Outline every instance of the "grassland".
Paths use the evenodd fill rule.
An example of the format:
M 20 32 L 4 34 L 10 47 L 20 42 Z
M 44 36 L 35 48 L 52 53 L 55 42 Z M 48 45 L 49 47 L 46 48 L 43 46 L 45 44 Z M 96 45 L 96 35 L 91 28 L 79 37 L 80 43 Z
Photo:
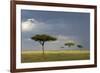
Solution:
M 42 51 L 22 51 L 21 58 L 21 62 L 24 63 L 37 62 L 41 62 L 54 61 L 62 61 L 75 60 L 85 60 L 90 58 L 90 54 L 89 51 L 85 50 L 67 50 L 59 51 L 55 50 L 57 51 L 45 51 L 45 55 L 42 54 Z

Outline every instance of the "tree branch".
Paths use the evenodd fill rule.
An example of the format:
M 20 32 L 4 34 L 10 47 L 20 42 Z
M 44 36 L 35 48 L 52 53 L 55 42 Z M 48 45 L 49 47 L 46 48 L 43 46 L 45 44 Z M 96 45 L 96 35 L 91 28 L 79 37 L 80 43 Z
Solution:
M 45 41 L 40 41 L 38 42 L 42 45 L 44 45 Z

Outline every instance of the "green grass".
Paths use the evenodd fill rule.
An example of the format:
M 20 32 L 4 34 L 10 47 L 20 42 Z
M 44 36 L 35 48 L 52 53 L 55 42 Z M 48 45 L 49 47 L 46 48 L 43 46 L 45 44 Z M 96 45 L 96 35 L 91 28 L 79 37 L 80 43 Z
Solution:
M 21 58 L 21 62 L 23 63 L 27 63 L 30 62 L 28 63 L 33 62 L 41 62 L 54 61 L 62 61 L 75 60 L 86 60 L 90 58 L 90 54 L 89 51 L 85 50 L 69 50 L 59 51 L 55 50 L 57 51 L 45 51 L 45 55 L 42 54 L 42 51 L 22 51 Z

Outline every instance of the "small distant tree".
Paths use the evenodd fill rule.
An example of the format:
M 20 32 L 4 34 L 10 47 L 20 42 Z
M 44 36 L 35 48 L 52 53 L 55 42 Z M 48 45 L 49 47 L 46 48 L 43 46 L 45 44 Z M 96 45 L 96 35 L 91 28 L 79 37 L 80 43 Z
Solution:
M 76 45 L 72 42 L 68 42 L 64 44 L 66 45 L 64 46 L 66 46 L 70 47 Z
M 77 45 L 78 48 L 83 48 L 83 46 L 81 45 Z
M 42 45 L 43 56 L 44 54 L 44 46 L 45 42 L 50 41 L 54 41 L 58 40 L 54 37 L 44 34 L 38 34 L 36 35 L 31 37 L 32 40 L 37 41 L 41 44 L 39 45 Z

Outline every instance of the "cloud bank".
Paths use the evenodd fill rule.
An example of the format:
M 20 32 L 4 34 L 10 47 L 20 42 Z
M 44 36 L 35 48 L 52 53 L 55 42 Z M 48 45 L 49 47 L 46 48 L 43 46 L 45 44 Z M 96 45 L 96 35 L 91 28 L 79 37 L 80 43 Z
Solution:
M 30 31 L 35 27 L 35 23 L 33 22 L 36 20 L 32 19 L 27 19 L 26 21 L 22 22 L 22 30 L 23 32 Z

